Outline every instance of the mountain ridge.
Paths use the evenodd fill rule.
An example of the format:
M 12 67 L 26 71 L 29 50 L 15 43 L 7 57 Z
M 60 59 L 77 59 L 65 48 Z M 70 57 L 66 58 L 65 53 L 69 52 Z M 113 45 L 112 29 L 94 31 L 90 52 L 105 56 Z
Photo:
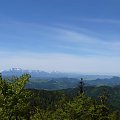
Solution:
M 94 80 L 98 78 L 110 78 L 113 76 L 109 75 L 88 75 L 90 74 L 86 75 L 88 74 L 74 73 L 68 73 L 55 71 L 51 72 L 47 72 L 40 70 L 27 70 L 26 68 L 26 70 L 19 68 L 13 68 L 9 70 L 5 70 L 1 72 L 3 76 L 18 76 L 18 77 L 22 75 L 22 74 L 26 74 L 26 73 L 31 75 L 33 77 L 49 78 L 64 78 L 62 77 L 70 78 L 75 78 L 80 79 L 81 77 L 87 80 Z

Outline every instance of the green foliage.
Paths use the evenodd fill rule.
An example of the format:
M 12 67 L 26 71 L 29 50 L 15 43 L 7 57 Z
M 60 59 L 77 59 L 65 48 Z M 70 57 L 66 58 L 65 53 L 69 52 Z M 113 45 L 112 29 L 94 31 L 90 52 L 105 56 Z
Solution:
M 81 95 L 81 94 L 77 96 L 72 99 L 68 99 L 66 96 L 61 94 L 62 96 L 60 100 L 54 101 L 54 105 L 53 109 L 49 109 L 49 107 L 46 108 L 48 109 L 42 109 L 38 107 L 38 112 L 33 116 L 35 117 L 31 119 L 34 120 L 119 120 L 119 111 L 112 111 L 112 109 L 110 109 L 106 99 L 107 98 L 107 94 L 104 94 L 99 97 L 100 100 L 95 100 L 89 97 L 88 97 L 84 94 Z M 104 97 L 106 102 L 102 102 L 101 99 L 102 99 L 103 101 Z M 53 94 L 53 92 L 50 92 L 48 91 L 49 94 Z M 51 99 L 50 102 L 48 106 L 51 105 Z M 48 97 L 47 100 L 49 101 Z M 54 95 L 56 96 L 55 93 Z M 40 97 L 42 97 L 41 95 Z
M 1 74 L 0 77 L 0 111 L 1 119 L 5 120 L 10 119 L 8 120 L 17 119 L 24 119 L 28 116 L 27 115 L 30 111 L 30 105 L 29 103 L 31 96 L 30 92 L 24 89 L 25 85 L 28 81 L 30 77 L 30 75 L 26 74 L 18 78 L 15 78 L 11 81 L 3 80 Z
M 67 95 L 64 90 L 59 91 L 55 91 L 35 90 L 26 90 L 25 87 L 26 83 L 29 81 L 30 75 L 26 74 L 21 76 L 22 77 L 16 78 L 15 77 L 11 80 L 5 80 L 3 79 L 1 73 L 0 75 L 0 120 L 119 120 L 120 118 L 120 111 L 116 109 L 112 109 L 112 106 L 108 103 L 110 103 L 110 98 L 105 91 L 102 94 L 102 89 L 105 87 L 97 88 L 96 88 L 91 92 L 94 93 L 98 93 L 96 94 L 97 96 L 99 92 L 101 93 L 100 97 L 96 97 L 99 99 L 94 99 L 85 95 L 85 92 L 79 93 L 81 92 L 76 91 L 77 94 L 75 96 L 75 91 L 73 96 L 72 97 L 68 97 L 68 93 Z M 114 91 L 114 96 L 118 94 L 119 94 L 118 87 L 115 93 Z M 69 91 L 71 96 L 73 91 Z M 120 103 L 115 102 L 118 104 Z
M 61 119 L 72 120 L 94 120 L 98 119 L 99 120 L 103 120 L 99 118 L 101 118 L 102 115 L 106 112 L 104 111 L 105 112 L 102 111 L 103 107 L 102 109 L 99 105 L 95 105 L 93 100 L 92 99 L 87 97 L 83 95 L 82 97 L 80 96 L 77 97 L 73 100 L 66 103 L 65 104 L 65 100 L 63 105 L 63 101 L 61 105 L 63 107 L 58 107 L 58 108 L 55 113 L 55 119 L 59 119 L 63 120 Z M 104 118 L 106 117 L 107 119 L 108 115 L 107 113 L 106 116 L 104 114 Z

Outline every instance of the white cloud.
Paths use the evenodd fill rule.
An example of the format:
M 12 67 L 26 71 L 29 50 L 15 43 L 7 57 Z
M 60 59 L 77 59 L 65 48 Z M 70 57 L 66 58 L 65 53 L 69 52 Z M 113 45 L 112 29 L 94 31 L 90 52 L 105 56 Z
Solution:
M 91 54 L 95 54 L 98 53 L 98 55 L 105 54 L 103 55 L 110 54 L 119 54 L 120 48 L 120 38 L 117 40 L 111 40 L 107 39 L 107 36 L 102 37 L 98 34 L 93 32 L 89 32 L 90 30 L 80 28 L 80 32 L 79 29 L 75 30 L 71 28 L 67 27 L 55 27 L 40 25 L 35 24 L 31 23 L 24 23 L 18 22 L 12 21 L 14 22 L 8 23 L 6 25 L 6 29 L 10 29 L 13 28 L 16 33 L 16 30 L 18 30 L 18 32 L 17 36 L 14 34 L 10 35 L 12 36 L 6 35 L 10 37 L 7 38 L 12 38 L 11 43 L 18 44 L 20 44 L 19 45 L 18 48 L 25 48 L 29 50 L 33 48 L 34 49 L 33 43 L 34 45 L 35 43 L 37 47 L 36 47 L 37 49 L 41 47 L 41 43 L 43 44 L 45 49 L 47 49 L 45 45 L 49 44 L 50 45 L 54 47 L 60 46 L 67 49 L 68 48 L 79 50 L 90 51 Z M 101 21 L 111 21 L 113 20 L 105 19 L 90 19 L 92 21 L 96 20 Z M 88 20 L 90 20 L 89 19 L 85 19 Z M 6 40 L 7 42 L 9 41 L 7 40 Z M 12 46 L 13 48 L 15 47 L 13 46 Z M 21 47 L 19 47 L 19 46 L 23 46 Z M 59 50 L 60 47 L 58 47 Z M 2 42 L 4 42 L 3 40 Z M 4 47 L 6 47 L 5 45 Z
M 88 35 L 87 33 L 80 33 L 75 31 L 71 31 L 66 29 L 60 29 L 58 32 L 56 39 L 63 42 L 60 43 L 64 43 L 57 46 L 60 47 L 64 49 L 75 50 L 75 49 L 80 51 L 81 50 L 82 50 L 89 53 L 93 54 L 104 55 L 110 55 L 114 56 L 115 55 L 119 55 L 120 47 L 119 48 L 120 44 L 120 40 L 111 40 L 104 38 L 97 37 L 92 35 Z
M 120 25 L 120 20 L 113 19 L 109 19 L 95 18 L 83 18 L 79 20 L 90 22 L 102 23 L 109 24 L 115 24 L 113 25 L 117 24 L 115 25 Z

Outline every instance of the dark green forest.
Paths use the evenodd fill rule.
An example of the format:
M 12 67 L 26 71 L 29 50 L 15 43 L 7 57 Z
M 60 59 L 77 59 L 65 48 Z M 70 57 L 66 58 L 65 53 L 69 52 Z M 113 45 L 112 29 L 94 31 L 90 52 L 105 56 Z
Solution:
M 94 87 L 96 86 L 85 86 L 85 88 L 82 80 L 81 80 L 76 88 L 71 88 L 67 89 L 50 91 L 46 90 L 26 89 L 25 86 L 26 84 L 29 80 L 31 76 L 28 74 L 23 75 L 19 77 L 14 77 L 11 79 L 3 79 L 2 75 L 0 73 L 0 120 L 120 120 L 120 85 L 112 87 L 104 86 Z

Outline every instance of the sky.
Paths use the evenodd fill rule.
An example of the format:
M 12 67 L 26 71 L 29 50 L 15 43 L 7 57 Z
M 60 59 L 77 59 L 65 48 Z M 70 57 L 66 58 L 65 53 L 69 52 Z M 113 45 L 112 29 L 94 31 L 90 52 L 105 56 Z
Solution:
M 83 73 L 90 74 L 120 74 L 120 12 L 120 0 L 1 0 L 0 3 L 0 71 L 12 68 L 32 69 L 37 70 L 42 70 L 50 72 L 52 71 L 69 72 Z

